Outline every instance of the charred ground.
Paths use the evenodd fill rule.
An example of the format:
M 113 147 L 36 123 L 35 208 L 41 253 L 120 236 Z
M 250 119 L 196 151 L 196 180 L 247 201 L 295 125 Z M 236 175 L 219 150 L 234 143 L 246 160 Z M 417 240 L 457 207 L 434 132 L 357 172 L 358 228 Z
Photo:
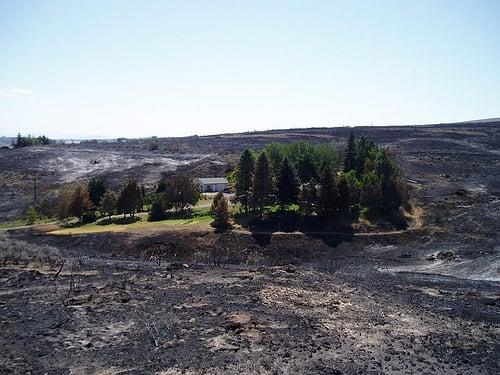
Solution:
M 411 127 L 380 127 L 354 128 L 356 135 L 366 135 L 395 150 L 412 193 L 422 209 L 416 224 L 407 231 L 345 234 L 228 232 L 222 235 L 209 231 L 176 230 L 60 236 L 45 235 L 45 229 L 11 231 L 8 236 L 27 251 L 23 258 L 6 261 L 0 272 L 0 294 L 2 355 L 0 372 L 107 373 L 309 373 L 313 374 L 390 373 L 498 373 L 499 295 L 499 244 L 498 221 L 500 217 L 500 142 L 497 123 L 485 122 Z M 103 173 L 112 182 L 140 168 L 151 172 L 150 181 L 170 170 L 159 159 L 191 160 L 181 167 L 197 176 L 217 175 L 246 147 L 260 148 L 271 141 L 345 142 L 351 129 L 345 128 L 276 131 L 160 140 L 158 151 L 149 151 L 149 141 L 132 141 L 125 144 L 80 145 L 1 151 L 3 219 L 15 214 L 29 198 L 31 175 L 39 173 L 48 195 L 55 184 L 64 184 L 64 172 L 44 170 L 47 165 L 58 165 L 57 158 L 72 154 L 88 167 L 77 168 L 81 180 Z M 134 165 L 118 162 L 108 168 L 95 167 L 112 154 L 136 160 Z M 32 256 L 48 250 L 51 261 Z

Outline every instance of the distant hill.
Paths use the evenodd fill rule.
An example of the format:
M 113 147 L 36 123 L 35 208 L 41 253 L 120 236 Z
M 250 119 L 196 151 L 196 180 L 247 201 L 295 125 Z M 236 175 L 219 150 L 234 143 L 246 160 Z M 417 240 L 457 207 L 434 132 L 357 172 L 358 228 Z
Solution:
M 12 143 L 12 139 L 14 139 L 14 137 L 10 137 L 0 136 L 0 145 L 11 145 Z

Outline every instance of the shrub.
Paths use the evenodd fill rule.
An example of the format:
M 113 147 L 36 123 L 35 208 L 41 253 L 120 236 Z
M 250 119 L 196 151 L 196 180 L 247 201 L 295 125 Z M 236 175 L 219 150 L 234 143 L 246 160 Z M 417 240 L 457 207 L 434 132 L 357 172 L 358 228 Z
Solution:
M 27 211 L 26 218 L 26 223 L 29 225 L 31 225 L 35 223 L 38 218 L 38 214 L 36 209 L 32 206 L 30 206 Z
M 152 201 L 148 216 L 148 220 L 151 221 L 160 221 L 165 219 L 165 206 L 164 201 L 162 197 L 157 197 Z
M 219 192 L 214 198 L 211 208 L 211 214 L 214 218 L 213 226 L 217 228 L 223 229 L 229 227 L 229 213 L 228 202 L 223 193 Z

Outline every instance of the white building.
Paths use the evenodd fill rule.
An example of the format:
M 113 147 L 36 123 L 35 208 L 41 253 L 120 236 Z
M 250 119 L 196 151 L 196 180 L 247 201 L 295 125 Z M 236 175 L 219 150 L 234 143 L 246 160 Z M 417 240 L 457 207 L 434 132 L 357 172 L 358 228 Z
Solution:
M 201 192 L 219 192 L 228 189 L 229 185 L 229 184 L 226 178 L 222 177 L 216 177 L 212 178 L 199 178 L 197 179 Z

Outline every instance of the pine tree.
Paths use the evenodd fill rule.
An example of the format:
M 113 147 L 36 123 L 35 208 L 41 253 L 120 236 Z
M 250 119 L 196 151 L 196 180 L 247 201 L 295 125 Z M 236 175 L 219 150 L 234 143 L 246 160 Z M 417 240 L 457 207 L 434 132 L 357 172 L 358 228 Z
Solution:
M 103 215 L 107 215 L 110 220 L 111 220 L 111 216 L 116 212 L 117 208 L 117 202 L 118 200 L 116 195 L 113 191 L 109 190 L 106 190 L 101 199 L 100 204 L 100 210 Z
M 285 206 L 289 204 L 297 203 L 297 201 L 299 190 L 299 186 L 297 178 L 294 170 L 289 163 L 287 158 L 285 158 L 282 163 L 278 178 L 277 185 L 277 194 L 280 205 L 281 211 L 283 211 Z
M 71 214 L 78 218 L 82 220 L 84 214 L 92 209 L 92 203 L 90 200 L 88 192 L 86 188 L 81 186 L 78 186 L 73 193 L 72 198 L 69 209 Z
M 241 155 L 237 170 L 236 177 L 235 196 L 235 200 L 241 203 L 243 206 L 246 214 L 248 214 L 249 199 L 251 195 L 253 180 L 254 166 L 255 162 L 253 154 L 251 150 L 247 149 Z
M 260 217 L 263 218 L 264 206 L 273 203 L 273 183 L 270 169 L 270 165 L 265 150 L 259 156 L 256 163 L 253 180 L 251 201 L 253 206 L 259 209 Z
M 346 150 L 345 155 L 343 168 L 345 173 L 346 172 L 355 169 L 356 163 L 356 147 L 355 138 L 353 132 L 351 131 Z
M 350 213 L 351 199 L 351 187 L 349 186 L 349 182 L 345 174 L 341 173 L 337 179 L 337 206 L 338 211 L 341 216 L 346 216 Z
M 361 177 L 365 171 L 365 166 L 372 156 L 376 148 L 375 143 L 370 139 L 364 136 L 362 136 L 356 145 L 356 154 L 355 169 L 357 177 L 361 179 Z
M 323 171 L 319 189 L 317 206 L 318 208 L 318 213 L 322 216 L 326 218 L 333 218 L 337 209 L 337 195 L 335 177 L 331 167 L 327 166 Z
M 214 198 L 211 207 L 211 214 L 214 219 L 213 226 L 221 229 L 229 227 L 229 216 L 230 218 L 229 211 L 228 202 L 223 193 L 219 192 Z

